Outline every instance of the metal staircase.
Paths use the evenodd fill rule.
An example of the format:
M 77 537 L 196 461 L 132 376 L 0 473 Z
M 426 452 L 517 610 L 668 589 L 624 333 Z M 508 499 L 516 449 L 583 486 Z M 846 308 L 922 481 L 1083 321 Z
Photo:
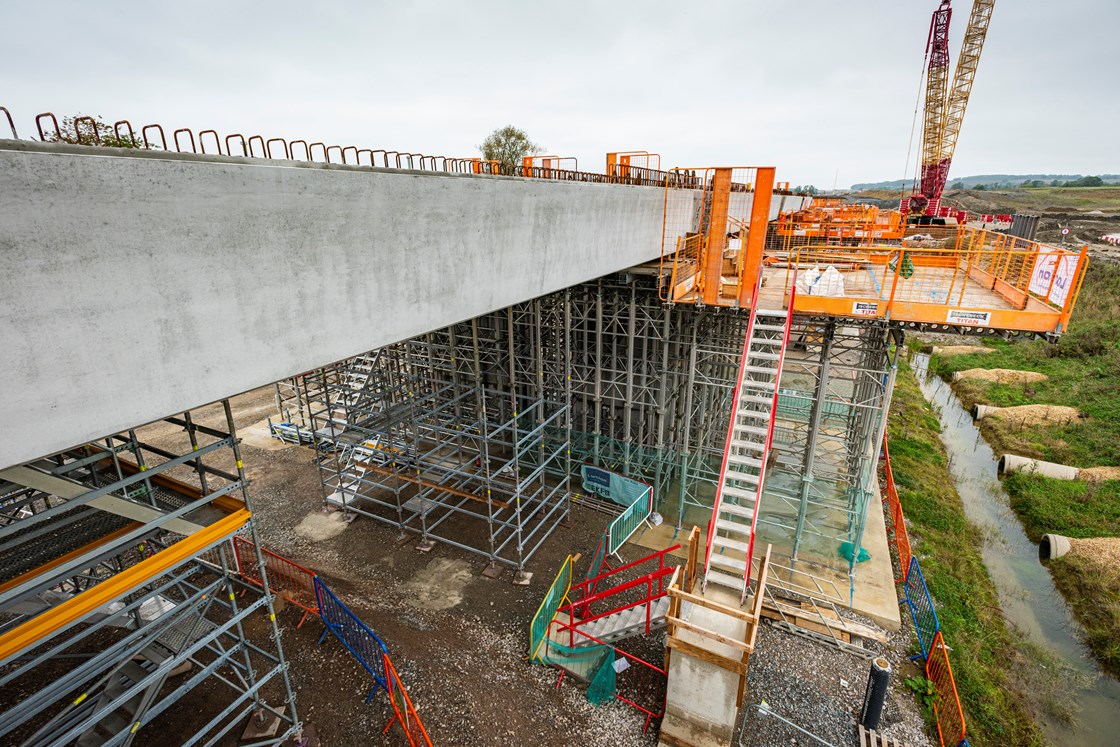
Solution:
M 670 601 L 668 596 L 662 596 L 648 602 L 627 608 L 595 619 L 585 624 L 577 624 L 571 635 L 572 639 L 570 645 L 577 648 L 605 643 L 612 643 L 635 635 L 647 633 L 665 626 L 665 620 Z
M 790 337 L 792 315 L 789 310 L 764 310 L 756 306 L 751 313 L 733 404 L 733 408 L 705 551 L 704 589 L 711 582 L 739 591 L 741 603 L 745 601 L 751 577 L 751 562 L 759 508 L 767 470 L 770 465 L 779 382 Z M 790 309 L 794 305 L 791 292 Z

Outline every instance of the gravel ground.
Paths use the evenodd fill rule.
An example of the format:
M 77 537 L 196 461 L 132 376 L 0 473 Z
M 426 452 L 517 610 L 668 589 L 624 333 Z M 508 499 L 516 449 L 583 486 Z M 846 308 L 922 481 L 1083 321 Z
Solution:
M 760 631 L 757 649 L 750 662 L 748 689 L 739 744 L 745 747 L 771 747 L 775 745 L 814 745 L 821 744 L 773 717 L 762 717 L 755 707 L 764 700 L 772 711 L 829 744 L 838 746 L 858 745 L 857 725 L 870 665 L 868 658 L 843 651 L 828 643 L 812 641 L 766 624 Z M 930 747 L 931 743 L 913 696 L 903 682 L 904 678 L 918 673 L 918 669 L 906 660 L 910 634 L 890 634 L 891 647 L 869 643 L 868 650 L 889 660 L 892 668 L 891 686 L 878 731 L 908 747 Z

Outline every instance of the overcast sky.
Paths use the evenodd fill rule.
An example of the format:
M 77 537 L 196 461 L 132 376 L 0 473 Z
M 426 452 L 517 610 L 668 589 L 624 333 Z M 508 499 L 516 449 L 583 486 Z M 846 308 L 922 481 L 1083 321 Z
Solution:
M 776 165 L 779 179 L 822 187 L 903 177 L 929 19 L 937 0 L 861 0 L 614 2 L 457 1 L 383 2 L 40 2 L 0 0 L 0 104 L 12 110 L 25 138 L 38 111 L 97 114 L 106 119 L 283 137 L 469 157 L 492 129 L 511 122 L 555 154 L 577 156 L 582 169 L 602 171 L 607 150 L 639 149 L 662 153 L 665 166 Z M 951 173 L 1120 173 L 1120 81 L 1117 51 L 1120 0 L 998 0 Z M 971 3 L 956 0 L 951 48 L 954 64 Z

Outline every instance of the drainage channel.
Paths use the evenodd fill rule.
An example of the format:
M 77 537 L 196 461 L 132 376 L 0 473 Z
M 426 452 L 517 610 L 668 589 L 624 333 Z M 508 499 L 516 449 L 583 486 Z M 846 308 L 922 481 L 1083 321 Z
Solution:
M 1055 744 L 1075 744 L 1087 747 L 1115 747 L 1120 741 L 1120 682 L 1102 672 L 1079 637 L 1079 627 L 1045 567 L 1038 560 L 1037 545 L 1030 540 L 1012 509 L 997 475 L 997 459 L 970 416 L 945 381 L 928 373 L 929 355 L 916 354 L 911 361 L 926 399 L 937 408 L 942 428 L 942 438 L 949 456 L 950 470 L 970 521 L 981 528 L 984 536 L 983 559 L 994 582 L 1005 617 L 1024 633 L 1028 639 L 1075 672 L 1071 696 L 1079 711 L 1072 727 L 1040 713 L 1038 717 L 1050 741 Z

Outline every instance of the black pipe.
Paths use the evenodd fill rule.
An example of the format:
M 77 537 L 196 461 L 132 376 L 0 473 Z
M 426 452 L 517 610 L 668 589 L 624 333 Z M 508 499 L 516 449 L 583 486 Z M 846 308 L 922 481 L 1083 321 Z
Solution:
M 890 674 L 890 664 L 884 657 L 878 657 L 872 661 L 860 721 L 863 726 L 870 730 L 878 729 L 888 689 Z

